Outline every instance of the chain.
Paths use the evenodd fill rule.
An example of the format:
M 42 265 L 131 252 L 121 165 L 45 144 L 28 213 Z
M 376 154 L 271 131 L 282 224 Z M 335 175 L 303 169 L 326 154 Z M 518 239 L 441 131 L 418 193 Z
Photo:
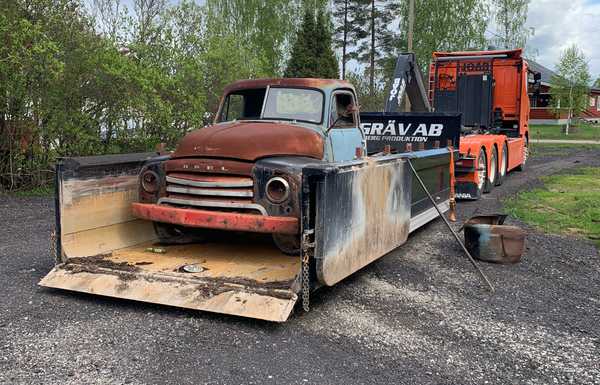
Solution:
M 308 312 L 310 309 L 310 258 L 312 251 L 314 247 L 314 243 L 310 241 L 310 236 L 314 234 L 314 230 L 308 230 L 303 233 L 302 246 L 302 306 L 304 311 Z
M 50 235 L 50 255 L 54 257 L 55 262 L 58 263 L 60 262 L 58 258 L 57 249 L 57 241 L 56 230 L 53 230 Z

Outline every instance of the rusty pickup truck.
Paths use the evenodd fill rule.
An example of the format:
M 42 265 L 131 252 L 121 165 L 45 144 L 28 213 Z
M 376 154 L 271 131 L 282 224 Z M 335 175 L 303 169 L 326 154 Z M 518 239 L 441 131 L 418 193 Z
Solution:
M 394 115 L 360 114 L 354 87 L 346 81 L 321 79 L 262 79 L 238 81 L 226 88 L 213 124 L 188 133 L 170 155 L 142 154 L 62 159 L 57 166 L 57 196 L 56 267 L 42 280 L 40 285 L 148 302 L 285 322 L 299 298 L 308 310 L 310 293 L 320 286 L 332 285 L 403 244 L 410 233 L 440 215 L 414 181 L 406 159 L 411 161 L 442 210 L 448 210 L 451 187 L 450 165 L 454 149 L 438 141 L 425 147 L 406 145 L 401 153 L 390 153 L 388 145 L 375 153 L 368 153 L 366 138 L 360 123 L 374 129 L 393 129 Z M 400 141 L 403 131 L 396 126 Z M 435 125 L 433 135 L 442 131 Z

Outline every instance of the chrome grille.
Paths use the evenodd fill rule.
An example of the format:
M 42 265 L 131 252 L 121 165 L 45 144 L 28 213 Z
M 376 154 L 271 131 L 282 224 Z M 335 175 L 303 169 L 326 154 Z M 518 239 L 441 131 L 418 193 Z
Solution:
M 158 203 L 185 206 L 201 207 L 209 209 L 215 209 L 224 208 L 239 211 L 257 211 L 266 216 L 266 210 L 260 205 L 254 203 L 252 199 L 254 195 L 253 186 L 254 186 L 253 179 L 247 176 L 195 173 L 171 173 L 166 176 L 166 188 L 167 196 L 160 199 Z

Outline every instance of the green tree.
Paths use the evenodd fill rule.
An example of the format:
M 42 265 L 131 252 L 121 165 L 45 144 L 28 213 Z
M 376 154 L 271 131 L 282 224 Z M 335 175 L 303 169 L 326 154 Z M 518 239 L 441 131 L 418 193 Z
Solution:
M 332 34 L 333 26 L 330 18 L 322 8 L 318 13 L 316 23 L 316 38 L 314 45 L 315 54 L 319 71 L 318 70 L 319 77 L 326 78 L 335 79 L 339 78 L 339 70 L 338 61 L 332 48 Z
M 555 75 L 551 77 L 550 86 L 552 105 L 556 111 L 563 109 L 568 110 L 568 119 L 564 134 L 568 135 L 572 117 L 577 115 L 587 108 L 589 101 L 589 85 L 591 81 L 587 62 L 584 54 L 576 45 L 572 45 L 561 53 L 559 61 L 556 65 Z
M 259 57 L 263 68 L 257 69 L 262 72 L 274 75 L 280 75 L 284 66 L 288 48 L 290 46 L 297 29 L 297 21 L 302 13 L 302 5 L 295 1 L 279 0 L 207 0 L 206 4 L 207 16 L 207 25 L 206 32 L 208 39 L 212 36 L 231 36 L 237 44 L 239 49 L 247 52 L 249 62 Z
M 486 45 L 485 33 L 488 22 L 489 7 L 487 1 L 483 0 L 418 0 L 415 5 L 415 16 L 413 45 L 417 60 L 423 73 L 427 73 L 427 66 L 431 59 L 432 51 L 446 51 L 484 49 Z M 408 1 L 402 1 L 400 8 L 400 23 L 399 27 L 400 35 L 396 42 L 396 51 L 391 57 L 396 57 L 398 51 L 407 51 L 408 13 Z M 389 60 L 386 64 L 386 74 L 390 75 L 393 71 L 393 60 Z
M 333 18 L 335 21 L 335 34 L 334 43 L 335 47 L 341 49 L 342 53 L 341 57 L 342 69 L 342 79 L 345 79 L 347 70 L 346 69 L 348 61 L 352 59 L 356 59 L 357 54 L 351 49 L 356 46 L 356 43 L 367 37 L 368 33 L 362 24 L 364 16 L 363 16 L 366 11 L 366 5 L 364 0 L 333 0 Z
M 332 49 L 332 44 L 331 23 L 321 8 L 318 13 L 315 20 L 315 15 L 313 11 L 307 7 L 298 34 L 291 51 L 291 56 L 288 62 L 285 72 L 286 77 L 338 78 L 339 74 L 339 70 L 336 57 Z
M 396 33 L 392 28 L 392 23 L 397 16 L 400 9 L 400 4 L 396 1 L 364 0 L 358 0 L 358 6 L 359 10 L 355 21 L 358 26 L 362 26 L 362 30 L 359 36 L 366 36 L 357 45 L 353 55 L 359 62 L 367 66 L 369 75 L 369 91 L 373 96 L 376 91 L 376 75 L 379 69 L 390 56 L 393 50 L 396 41 L 398 37 Z
M 57 56 L 60 49 L 45 32 L 43 23 L 33 13 L 37 7 L 33 6 L 29 11 L 22 7 L 17 3 L 7 3 L 0 15 L 0 39 L 3 43 L 0 47 L 0 187 L 11 189 L 18 187 L 25 182 L 33 181 L 38 182 L 43 176 L 33 170 L 37 167 L 40 141 L 36 138 L 43 138 L 44 143 L 49 143 L 49 135 L 42 123 L 49 119 L 51 111 L 48 101 L 52 96 L 54 86 L 63 73 L 64 68 Z
M 494 0 L 495 11 L 495 15 L 494 19 L 498 27 L 498 34 L 494 40 L 495 44 L 499 47 L 506 49 L 525 48 L 527 40 L 532 32 L 524 26 L 527 20 L 528 6 L 531 0 Z
M 368 69 L 360 71 L 352 71 L 348 73 L 347 80 L 355 87 L 361 111 L 382 111 L 385 104 L 386 94 L 385 95 L 386 90 L 384 87 L 382 82 L 376 82 L 374 91 L 373 93 L 369 87 L 370 77 Z
M 303 19 L 295 41 L 292 47 L 290 57 L 284 75 L 286 77 L 315 77 L 318 69 L 317 58 L 315 55 L 314 45 L 316 38 L 316 25 L 313 11 L 307 8 L 304 12 Z
M 599 76 L 594 83 L 594 87 L 596 88 L 600 88 L 600 76 Z

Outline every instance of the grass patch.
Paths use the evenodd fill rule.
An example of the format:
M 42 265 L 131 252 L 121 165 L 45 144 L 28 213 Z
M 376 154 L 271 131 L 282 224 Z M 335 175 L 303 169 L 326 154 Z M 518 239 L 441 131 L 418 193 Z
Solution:
M 530 152 L 532 156 L 559 156 L 567 154 L 571 152 L 578 151 L 600 150 L 600 144 L 582 144 L 560 143 L 530 143 Z
M 6 193 L 19 197 L 48 197 L 54 194 L 54 186 L 42 186 L 40 187 L 35 187 L 30 189 L 11 191 Z
M 600 248 L 600 168 L 583 168 L 572 171 L 568 174 L 562 174 L 543 177 L 544 187 L 521 193 L 516 196 L 505 201 L 505 205 L 508 213 L 546 232 L 560 234 L 565 234 L 592 239 Z
M 596 125 L 587 123 L 577 123 L 576 127 L 571 127 L 569 135 L 565 135 L 563 131 L 563 125 L 529 125 L 530 137 L 532 139 L 551 139 L 574 140 L 600 140 L 600 125 Z

